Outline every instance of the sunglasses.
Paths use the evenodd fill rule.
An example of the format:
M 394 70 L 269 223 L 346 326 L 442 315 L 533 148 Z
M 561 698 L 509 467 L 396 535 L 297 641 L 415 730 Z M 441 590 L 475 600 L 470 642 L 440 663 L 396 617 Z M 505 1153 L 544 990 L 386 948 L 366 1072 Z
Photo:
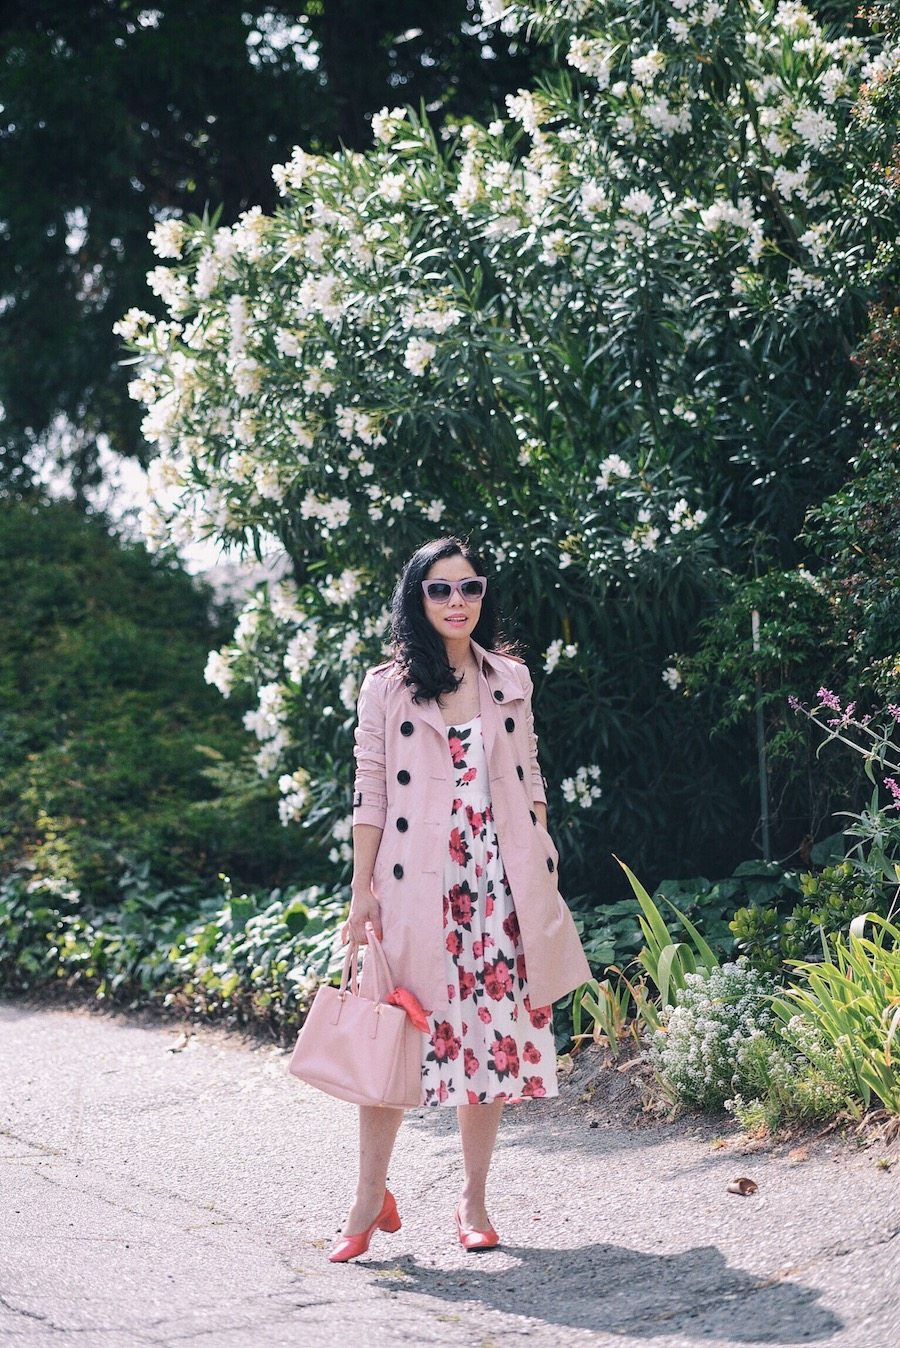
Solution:
M 474 602 L 483 598 L 487 587 L 487 579 L 482 577 L 467 577 L 457 581 L 439 580 L 422 582 L 422 587 L 426 596 L 431 602 L 441 604 L 448 603 L 454 591 L 458 592 L 461 598 L 466 602 Z

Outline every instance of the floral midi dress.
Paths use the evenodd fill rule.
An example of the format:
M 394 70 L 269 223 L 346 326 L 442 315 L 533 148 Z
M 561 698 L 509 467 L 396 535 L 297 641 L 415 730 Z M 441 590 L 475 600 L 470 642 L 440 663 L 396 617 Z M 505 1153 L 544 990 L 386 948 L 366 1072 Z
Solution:
M 492 813 L 489 776 L 479 717 L 468 723 L 448 728 L 449 751 L 455 768 L 455 789 L 443 883 L 444 931 L 449 1010 L 430 1018 L 431 1035 L 423 1037 L 423 1100 L 428 1105 L 460 1105 L 503 1100 L 511 1102 L 558 1095 L 551 1007 L 531 1008 L 524 954 L 513 898 L 504 870 Z

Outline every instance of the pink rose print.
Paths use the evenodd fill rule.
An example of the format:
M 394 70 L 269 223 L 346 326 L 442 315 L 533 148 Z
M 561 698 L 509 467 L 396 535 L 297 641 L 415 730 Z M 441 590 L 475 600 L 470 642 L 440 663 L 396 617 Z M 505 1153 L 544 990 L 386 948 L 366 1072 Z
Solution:
M 542 1079 L 538 1076 L 532 1076 L 525 1079 L 522 1089 L 522 1095 L 526 1098 L 540 1098 L 546 1096 L 546 1091 Z
M 524 954 L 518 954 L 516 961 L 516 972 L 517 976 L 523 983 L 527 981 L 526 964 Z
M 474 958 L 478 960 L 482 958 L 484 946 L 483 942 L 481 940 L 473 942 L 472 953 Z
M 532 1026 L 537 1029 L 542 1028 L 549 1024 L 552 1018 L 552 1010 L 550 1006 L 547 1006 L 535 1009 L 531 1008 L 529 996 L 526 994 L 524 1001 L 527 1012 L 528 1011 Z
M 446 937 L 446 949 L 456 960 L 460 955 L 462 951 L 462 939 L 460 933 L 455 930 L 451 930 Z
M 470 1105 L 484 1102 L 484 1094 L 480 1095 L 469 1089 L 467 1092 L 467 1101 Z
M 478 1014 L 479 1018 L 484 1024 L 488 1024 L 492 1023 L 492 1016 L 490 1011 L 487 1007 L 483 1006 L 478 1008 Z
M 465 1000 L 474 994 L 476 981 L 474 972 L 461 970 L 459 976 L 459 991 L 461 1000 Z
M 448 743 L 451 756 L 454 766 L 459 767 L 464 763 L 464 750 L 462 741 L 458 735 L 450 735 L 448 738 Z
M 526 1041 L 523 1050 L 523 1054 L 525 1061 L 531 1064 L 535 1064 L 541 1061 L 541 1053 L 531 1041 Z
M 453 984 L 448 984 L 447 987 L 448 1001 L 454 1001 L 456 994 L 456 989 Z
M 450 857 L 453 862 L 461 867 L 465 866 L 471 859 L 471 855 L 468 850 L 465 840 L 462 837 L 459 828 L 453 828 L 450 835 L 449 846 Z
M 452 1025 L 447 1021 L 442 1021 L 436 1025 L 431 1041 L 434 1058 L 438 1062 L 446 1060 L 453 1061 L 458 1057 L 461 1046 L 461 1040 L 454 1035 Z
M 464 1069 L 466 1077 L 473 1077 L 478 1070 L 480 1065 L 472 1049 L 466 1048 L 464 1051 Z
M 473 913 L 471 893 L 465 881 L 460 885 L 455 885 L 450 889 L 449 898 L 450 907 L 454 922 L 467 930 L 470 929 Z
M 441 1080 L 437 1092 L 437 1099 L 442 1104 L 446 1102 L 449 1097 L 449 1091 L 445 1081 Z
M 461 782 L 467 784 L 472 782 L 477 777 L 477 772 L 475 768 L 468 768 L 462 775 Z
M 518 1075 L 519 1069 L 518 1051 L 515 1039 L 510 1036 L 503 1036 L 499 1036 L 490 1047 L 492 1061 L 490 1065 L 500 1078 L 507 1075 Z
M 492 916 L 494 911 L 495 903 L 493 894 L 489 892 L 486 896 L 485 901 L 485 918 Z
M 519 920 L 516 912 L 512 911 L 503 921 L 503 930 L 513 945 L 519 941 L 520 935 Z
M 486 993 L 491 999 L 499 1001 L 512 991 L 512 979 L 509 965 L 504 959 L 498 958 L 493 964 L 485 963 L 484 970 L 484 985 Z
M 453 801 L 452 810 L 451 812 L 454 814 L 458 812 L 462 807 L 463 803 L 461 799 L 458 798 Z
M 443 906 L 443 925 L 445 928 L 448 924 L 449 916 L 449 900 L 448 896 L 444 895 L 442 900 Z
M 485 822 L 485 814 L 475 811 L 471 805 L 467 805 L 465 813 L 473 833 L 473 834 L 478 835 L 482 833 Z

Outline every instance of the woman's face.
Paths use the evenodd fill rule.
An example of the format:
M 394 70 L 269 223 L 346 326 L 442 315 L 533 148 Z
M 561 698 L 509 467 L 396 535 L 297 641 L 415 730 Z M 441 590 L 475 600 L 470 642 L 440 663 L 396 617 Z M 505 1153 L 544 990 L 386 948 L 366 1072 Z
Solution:
M 422 595 L 425 617 L 445 642 L 452 642 L 471 635 L 478 623 L 481 614 L 482 600 L 465 601 L 457 590 L 453 590 L 449 600 L 443 604 L 430 600 L 424 590 Z M 478 575 L 470 563 L 461 554 L 439 559 L 430 567 L 425 577 L 425 583 L 438 580 L 455 581 Z

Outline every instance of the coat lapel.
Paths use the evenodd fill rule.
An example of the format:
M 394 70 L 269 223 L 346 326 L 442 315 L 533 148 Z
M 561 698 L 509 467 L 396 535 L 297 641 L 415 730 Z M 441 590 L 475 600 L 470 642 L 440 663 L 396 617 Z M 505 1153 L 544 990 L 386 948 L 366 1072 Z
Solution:
M 473 641 L 472 646 L 480 667 L 479 698 L 485 751 L 489 763 L 500 723 L 508 713 L 504 711 L 508 704 L 523 700 L 522 688 L 515 676 L 510 670 L 498 661 L 494 664 L 490 653 Z

